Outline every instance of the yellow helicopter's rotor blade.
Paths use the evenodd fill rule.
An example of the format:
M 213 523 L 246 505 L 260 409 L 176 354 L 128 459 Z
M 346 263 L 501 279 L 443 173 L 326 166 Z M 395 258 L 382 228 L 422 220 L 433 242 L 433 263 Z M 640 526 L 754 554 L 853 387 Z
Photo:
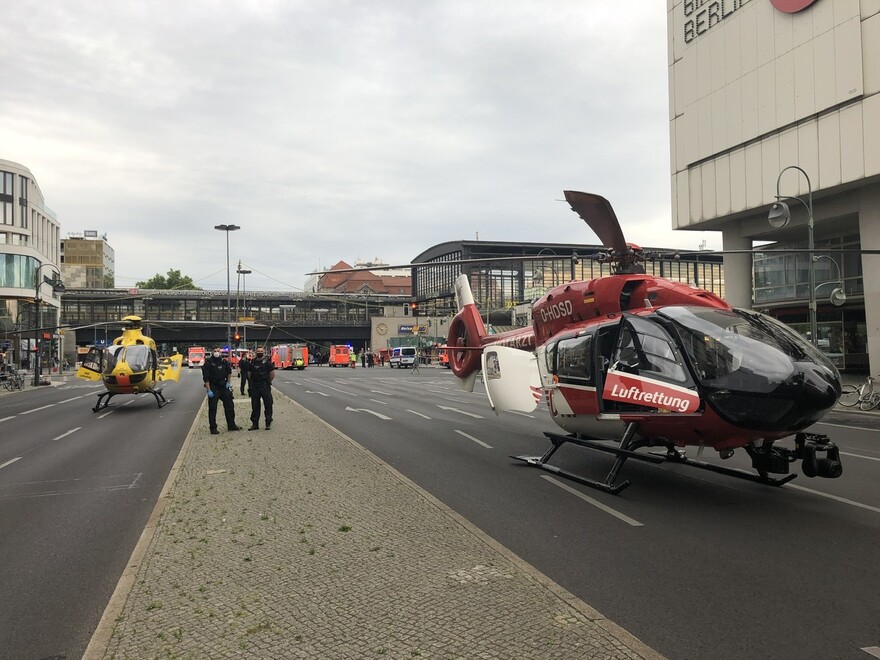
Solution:
M 172 381 L 177 382 L 180 376 L 183 359 L 183 355 L 176 354 L 169 357 L 161 358 L 158 364 L 158 381 Z

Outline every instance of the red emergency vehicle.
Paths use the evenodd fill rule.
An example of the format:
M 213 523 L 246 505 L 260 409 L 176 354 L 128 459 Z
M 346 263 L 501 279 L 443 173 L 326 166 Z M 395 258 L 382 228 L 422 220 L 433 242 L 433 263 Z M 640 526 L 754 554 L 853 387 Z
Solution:
M 271 360 L 276 369 L 293 369 L 304 370 L 309 361 L 308 348 L 305 344 L 294 344 L 292 345 L 277 345 L 272 347 L 271 352 Z
M 348 367 L 350 360 L 349 356 L 351 352 L 351 347 L 347 345 L 331 345 L 329 351 L 328 366 L 333 367 L 339 366 Z
M 199 346 L 193 346 L 188 349 L 187 363 L 189 368 L 199 367 L 200 369 L 204 364 L 206 355 L 206 351 L 205 347 Z

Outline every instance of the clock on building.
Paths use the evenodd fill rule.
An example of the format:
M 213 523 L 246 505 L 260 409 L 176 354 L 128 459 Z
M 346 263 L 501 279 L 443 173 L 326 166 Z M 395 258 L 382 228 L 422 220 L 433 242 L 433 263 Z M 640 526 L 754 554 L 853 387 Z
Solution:
M 387 325 L 384 323 L 379 323 L 376 327 L 377 334 L 384 335 L 387 333 L 388 329 Z

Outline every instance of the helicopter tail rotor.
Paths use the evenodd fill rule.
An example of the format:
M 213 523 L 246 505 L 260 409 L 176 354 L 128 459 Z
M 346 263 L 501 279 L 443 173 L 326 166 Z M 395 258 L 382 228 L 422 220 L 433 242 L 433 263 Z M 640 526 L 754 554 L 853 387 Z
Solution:
M 455 283 L 456 297 L 459 308 L 458 312 L 451 322 L 447 342 L 450 367 L 454 375 L 461 379 L 467 389 L 472 389 L 476 374 L 481 369 L 482 338 L 487 334 L 482 318 L 476 306 L 472 292 L 466 275 L 460 274 Z

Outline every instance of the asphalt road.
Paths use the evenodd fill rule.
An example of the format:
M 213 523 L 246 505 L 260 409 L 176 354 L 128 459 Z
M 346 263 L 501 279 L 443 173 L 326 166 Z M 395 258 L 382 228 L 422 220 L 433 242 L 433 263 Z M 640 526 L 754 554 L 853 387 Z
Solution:
M 304 372 L 280 372 L 275 385 L 406 475 L 553 579 L 669 658 L 867 658 L 880 653 L 880 563 L 876 560 L 880 526 L 880 417 L 834 413 L 812 430 L 829 435 L 843 450 L 844 476 L 836 480 L 798 478 L 781 489 L 679 465 L 627 462 L 623 472 L 634 484 L 619 496 L 609 495 L 511 460 L 509 455 L 543 453 L 548 444 L 541 432 L 556 429 L 543 408 L 529 415 L 494 416 L 478 383 L 478 392 L 462 393 L 448 370 L 430 368 L 417 373 L 382 368 L 349 370 L 311 367 Z M 554 456 L 553 463 L 594 478 L 603 478 L 614 458 L 567 445 Z M 748 468 L 748 457 L 735 456 L 724 464 Z
M 102 388 L 71 377 L 67 385 L 37 388 L 0 396 L 0 586 L 0 658 L 77 658 L 81 657 L 157 500 L 204 396 L 198 374 L 184 372 L 180 383 L 169 383 L 164 394 L 175 401 L 159 410 L 152 395 L 114 397 L 110 407 L 95 414 L 90 409 Z

